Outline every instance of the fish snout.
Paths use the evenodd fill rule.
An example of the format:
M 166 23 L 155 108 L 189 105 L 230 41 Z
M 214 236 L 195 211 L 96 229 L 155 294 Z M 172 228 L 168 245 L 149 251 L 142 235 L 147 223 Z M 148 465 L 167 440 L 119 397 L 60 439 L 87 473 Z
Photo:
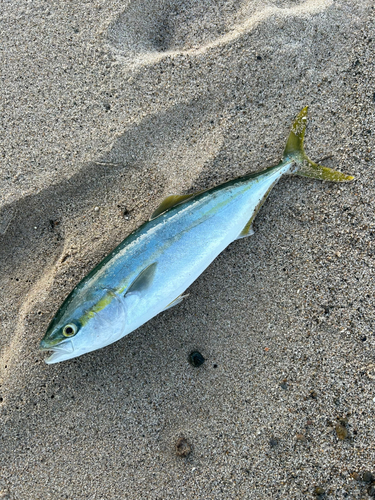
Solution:
M 48 341 L 47 341 L 44 339 L 42 339 L 39 344 L 39 350 L 41 351 L 50 350 L 52 348 Z
M 72 340 L 66 340 L 57 344 L 54 345 L 44 339 L 42 339 L 39 345 L 39 350 L 42 351 L 49 351 L 65 353 L 72 353 L 74 350 L 74 348 Z

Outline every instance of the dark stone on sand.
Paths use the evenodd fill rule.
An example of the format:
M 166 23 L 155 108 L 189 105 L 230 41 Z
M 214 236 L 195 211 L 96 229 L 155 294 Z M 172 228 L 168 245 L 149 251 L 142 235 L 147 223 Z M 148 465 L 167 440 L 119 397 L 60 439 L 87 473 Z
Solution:
M 347 439 L 348 435 L 348 431 L 345 426 L 340 423 L 337 423 L 335 428 L 337 436 L 339 440 L 343 440 Z
M 176 454 L 181 457 L 184 457 L 188 456 L 191 452 L 191 446 L 188 441 L 184 437 L 180 437 L 177 441 L 176 446 Z
M 269 442 L 270 446 L 272 447 L 276 447 L 278 445 L 279 441 L 277 438 L 271 438 Z
M 311 390 L 313 391 L 310 391 L 310 397 L 313 399 L 317 399 L 318 394 L 317 393 L 315 390 Z
M 316 497 L 321 498 L 324 494 L 325 496 L 325 490 L 321 487 L 317 486 L 317 488 L 316 486 L 313 493 Z
M 189 358 L 188 357 L 189 362 L 192 366 L 197 367 L 201 366 L 205 361 L 205 359 L 202 355 L 202 354 L 197 351 L 193 351 L 195 352 L 190 353 Z
M 365 471 L 362 476 L 362 480 L 367 483 L 371 483 L 374 482 L 375 479 L 372 473 L 368 471 Z

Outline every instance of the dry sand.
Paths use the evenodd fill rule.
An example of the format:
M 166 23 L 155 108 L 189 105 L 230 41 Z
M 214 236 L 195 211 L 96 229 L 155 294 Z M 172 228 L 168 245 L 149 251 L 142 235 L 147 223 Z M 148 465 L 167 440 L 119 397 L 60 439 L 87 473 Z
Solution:
M 0 275 L 1 368 L 0 499 L 306 499 L 324 491 L 327 498 L 368 499 L 370 484 L 360 480 L 364 471 L 375 473 L 375 371 L 374 258 L 375 12 L 372 0 L 169 0 L 58 2 L 15 0 L 1 2 L 1 110 Z M 150 214 L 165 195 L 207 188 L 248 171 L 271 165 L 280 157 L 294 116 L 307 103 L 311 109 L 305 149 L 314 160 L 329 156 L 325 164 L 356 176 L 355 184 L 333 185 L 300 178 L 285 178 L 277 185 L 255 222 L 255 236 L 233 243 L 189 289 L 190 297 L 112 346 L 64 363 L 47 367 L 37 349 L 39 340 L 66 295 L 92 267 Z M 207 360 L 199 369 L 186 362 L 192 350 L 199 350 Z M 193 449 L 187 457 L 177 456 L 175 444 L 183 436 Z M 345 421 L 341 441 L 334 429 L 340 418 Z

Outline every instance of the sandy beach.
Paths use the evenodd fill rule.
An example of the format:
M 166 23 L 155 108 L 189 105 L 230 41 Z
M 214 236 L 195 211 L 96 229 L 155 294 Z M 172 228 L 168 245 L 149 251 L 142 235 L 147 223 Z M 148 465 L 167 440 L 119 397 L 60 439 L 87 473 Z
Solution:
M 0 86 L 0 327 L 0 500 L 235 499 L 375 499 L 375 214 L 375 57 L 375 8 L 372 0 L 149 0 L 56 2 L 16 0 L 1 2 Z M 279 162 L 295 115 L 309 104 L 309 119 L 305 142 L 306 152 L 312 159 L 356 177 L 351 184 L 330 184 L 295 176 L 281 179 L 255 220 L 254 235 L 231 244 L 188 290 L 189 297 L 113 345 L 72 360 L 48 366 L 37 345 L 65 297 L 94 266 L 154 211 L 165 195 L 195 192 Z M 206 362 L 197 368 L 187 361 L 192 351 L 200 351 Z

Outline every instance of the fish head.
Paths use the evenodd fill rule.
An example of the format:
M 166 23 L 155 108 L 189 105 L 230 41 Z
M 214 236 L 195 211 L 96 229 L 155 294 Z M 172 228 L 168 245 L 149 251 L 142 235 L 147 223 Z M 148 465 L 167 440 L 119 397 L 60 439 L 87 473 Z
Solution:
M 126 334 L 127 307 L 123 297 L 109 290 L 103 290 L 102 297 L 93 304 L 79 304 L 75 307 L 66 307 L 65 302 L 50 324 L 40 344 L 40 351 L 52 351 L 51 355 L 44 360 L 49 365 L 77 357 L 94 350 L 99 349 L 117 340 Z
M 72 320 L 65 322 L 67 324 L 55 326 L 56 322 L 56 317 L 49 326 L 46 333 L 40 343 L 40 351 L 52 351 L 52 355 L 45 359 L 46 364 L 50 364 L 69 359 L 76 356 L 74 353 L 75 349 L 73 337 L 77 335 L 79 330 L 81 330 L 81 325 L 76 321 Z

